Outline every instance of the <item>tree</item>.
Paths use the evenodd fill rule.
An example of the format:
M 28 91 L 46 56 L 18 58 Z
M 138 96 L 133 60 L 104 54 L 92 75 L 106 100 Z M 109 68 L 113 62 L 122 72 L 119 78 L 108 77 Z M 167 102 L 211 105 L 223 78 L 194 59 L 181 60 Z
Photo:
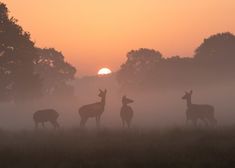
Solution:
M 198 60 L 202 61 L 205 63 L 211 62 L 215 63 L 216 62 L 220 62 L 220 63 L 225 61 L 227 62 L 234 61 L 235 59 L 235 36 L 232 34 L 228 32 L 224 33 L 220 33 L 213 35 L 206 39 L 204 41 L 195 51 L 195 59 Z
M 41 96 L 40 95 L 40 89 L 41 85 L 39 76 L 34 73 L 34 65 L 33 61 L 36 56 L 36 51 L 33 43 L 30 39 L 30 34 L 22 29 L 22 27 L 17 24 L 17 20 L 12 17 L 10 19 L 8 9 L 4 3 L 0 3 L 0 81 L 1 99 L 14 100 L 16 101 L 27 100 Z
M 235 36 L 231 33 L 228 32 L 224 33 L 220 33 L 213 35 L 206 39 L 204 41 L 195 51 L 195 57 L 194 61 L 197 67 L 201 67 L 199 68 L 198 69 L 198 73 L 202 74 L 201 77 L 202 78 L 204 77 L 203 81 L 204 80 L 210 79 L 210 81 L 220 82 L 229 80 L 234 79 L 235 61 Z
M 150 78 L 151 80 L 151 76 L 156 69 L 158 63 L 161 61 L 162 57 L 161 53 L 152 49 L 140 48 L 142 49 L 137 50 L 133 50 L 127 53 L 127 60 L 121 67 L 117 74 L 117 78 L 119 82 L 122 86 L 127 86 L 127 85 L 132 87 L 136 85 L 142 85 L 142 83 L 149 81 Z
M 70 64 L 66 62 L 65 62 L 63 54 L 61 52 L 57 51 L 53 48 L 46 48 L 42 49 L 38 48 L 37 51 L 37 56 L 34 62 L 35 62 L 35 72 L 39 74 L 43 81 L 43 93 L 47 95 L 61 95 L 65 96 L 66 94 L 69 95 L 73 94 L 73 90 L 72 86 L 69 85 L 68 82 L 74 79 L 76 71 L 75 67 L 74 67 Z

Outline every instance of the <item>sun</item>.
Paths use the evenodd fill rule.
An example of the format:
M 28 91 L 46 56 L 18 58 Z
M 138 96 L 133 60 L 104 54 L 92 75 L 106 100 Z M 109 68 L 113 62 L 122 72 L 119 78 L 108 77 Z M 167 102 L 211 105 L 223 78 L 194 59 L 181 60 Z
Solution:
M 98 71 L 98 75 L 107 75 L 112 73 L 112 71 L 108 68 L 102 68 Z

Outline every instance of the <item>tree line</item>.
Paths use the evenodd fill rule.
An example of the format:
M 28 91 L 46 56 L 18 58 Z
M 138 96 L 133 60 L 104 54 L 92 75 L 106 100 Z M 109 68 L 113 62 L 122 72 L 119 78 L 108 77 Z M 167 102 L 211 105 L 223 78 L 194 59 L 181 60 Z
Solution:
M 17 23 L 17 19 L 9 16 L 9 11 L 7 7 L 4 3 L 0 3 L 0 101 L 22 101 L 35 99 L 43 96 L 44 95 L 55 95 L 72 92 L 72 87 L 68 83 L 68 81 L 74 79 L 76 70 L 72 65 L 65 61 L 64 57 L 62 53 L 53 48 L 40 48 L 36 47 L 34 42 L 31 40 L 29 32 L 24 31 L 22 27 Z
M 229 82 L 235 80 L 234 69 L 235 71 L 235 36 L 229 32 L 219 33 L 211 36 L 203 41 L 196 49 L 193 56 L 189 57 L 174 56 L 167 58 L 162 56 L 160 52 L 153 49 L 142 48 L 128 52 L 127 57 L 127 61 L 123 64 L 122 64 L 120 69 L 117 73 L 117 79 L 122 88 L 126 89 L 134 88 L 138 89 L 143 88 L 150 88 L 152 87 L 157 88 L 168 87 L 172 88 L 181 87 L 204 86 L 224 82 Z

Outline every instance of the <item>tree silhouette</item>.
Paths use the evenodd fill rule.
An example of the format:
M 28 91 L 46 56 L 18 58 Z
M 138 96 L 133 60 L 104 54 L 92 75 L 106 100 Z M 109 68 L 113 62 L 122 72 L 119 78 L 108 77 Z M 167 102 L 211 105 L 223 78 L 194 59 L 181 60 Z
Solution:
M 40 81 L 39 76 L 34 73 L 34 65 L 33 61 L 36 56 L 36 51 L 34 47 L 34 43 L 30 39 L 30 34 L 22 29 L 22 27 L 17 24 L 17 20 L 12 17 L 10 19 L 8 9 L 4 3 L 0 3 L 0 79 L 1 83 L 0 85 L 1 95 L 1 99 L 7 99 L 7 100 L 11 99 L 16 101 L 20 101 L 35 98 L 40 96 L 40 89 L 41 85 Z
M 59 52 L 52 48 L 44 49 L 36 48 L 34 44 L 30 39 L 30 34 L 24 31 L 22 27 L 17 24 L 17 20 L 12 17 L 10 19 L 8 9 L 4 3 L 0 3 L 0 101 L 7 101 L 11 100 L 18 101 L 31 100 L 40 97 L 44 94 L 45 95 L 58 95 L 73 94 L 73 87 L 68 84 L 68 81 L 73 80 L 76 70 L 73 66 L 68 63 L 64 61 L 64 56 Z
M 198 85 L 196 86 L 209 84 L 234 80 L 235 76 L 233 72 L 234 72 L 235 68 L 235 37 L 233 34 L 226 32 L 228 33 L 221 33 L 213 35 L 203 41 L 203 42 L 195 51 L 194 57 L 189 57 L 185 58 L 178 56 L 167 58 L 163 58 L 160 52 L 148 49 L 142 49 L 130 51 L 127 55 L 128 59 L 121 67 L 117 74 L 117 79 L 121 86 L 122 87 L 133 88 L 133 86 L 139 86 L 143 88 L 151 88 L 150 85 L 156 88 L 165 87 L 172 87 L 170 88 Z
M 227 81 L 233 79 L 234 79 L 235 61 L 235 37 L 232 33 L 226 32 L 224 33 L 219 33 L 211 36 L 203 41 L 203 42 L 195 51 L 194 61 L 196 66 L 201 68 L 198 68 L 198 73 L 203 74 L 201 75 L 202 79 L 200 80 L 205 80 L 209 79 L 212 81 L 216 82 Z
M 235 58 L 235 36 L 232 34 L 228 32 L 224 33 L 220 33 L 213 35 L 206 39 L 204 41 L 195 51 L 195 59 L 203 61 L 206 63 L 211 62 L 215 63 L 216 62 L 225 62 L 223 61 L 230 62 L 232 59 L 234 62 Z
M 35 70 L 40 76 L 43 80 L 43 90 L 44 94 L 51 95 L 61 95 L 72 94 L 73 90 L 73 88 L 67 84 L 68 81 L 73 80 L 75 76 L 76 70 L 72 65 L 66 62 L 65 63 L 64 57 L 62 53 L 57 51 L 53 48 L 46 48 L 42 49 L 38 48 L 37 50 L 38 56 L 35 60 Z
M 161 53 L 152 49 L 141 48 L 138 50 L 134 50 L 130 51 L 127 55 L 127 61 L 123 64 L 121 65 L 121 69 L 119 70 L 117 74 L 117 78 L 119 82 L 122 86 L 126 86 L 128 85 L 132 87 L 136 85 L 142 85 L 143 82 L 147 82 L 146 79 L 150 79 L 150 74 L 151 76 L 152 72 L 156 70 L 157 64 L 157 63 L 161 61 L 162 57 Z M 147 76 L 145 75 L 148 74 Z

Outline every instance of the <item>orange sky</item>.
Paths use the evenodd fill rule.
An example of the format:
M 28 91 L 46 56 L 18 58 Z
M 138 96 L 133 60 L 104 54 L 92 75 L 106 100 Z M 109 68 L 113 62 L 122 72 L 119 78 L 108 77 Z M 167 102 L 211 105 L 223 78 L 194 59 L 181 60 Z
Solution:
M 34 40 L 37 46 L 42 47 L 53 47 L 63 52 L 67 60 L 77 67 L 78 71 L 78 76 L 96 74 L 99 68 L 104 67 L 108 67 L 114 71 L 118 69 L 121 63 L 123 63 L 126 59 L 125 55 L 129 50 L 144 47 L 159 50 L 165 56 L 179 55 L 186 56 L 191 56 L 195 48 L 202 42 L 203 38 L 215 33 L 220 32 L 229 31 L 235 34 L 235 0 L 66 0 L 1 0 L 7 4 L 10 11 L 10 15 L 18 19 L 23 28 L 31 33 L 33 42 Z

